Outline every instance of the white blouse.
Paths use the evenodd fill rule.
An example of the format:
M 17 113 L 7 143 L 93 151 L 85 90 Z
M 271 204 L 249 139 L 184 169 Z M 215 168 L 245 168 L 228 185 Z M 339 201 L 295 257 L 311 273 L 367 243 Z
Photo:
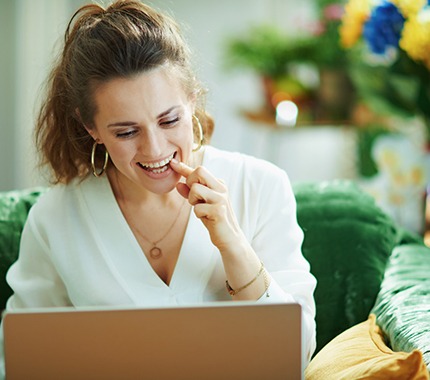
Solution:
M 129 227 L 115 199 L 107 177 L 89 177 L 81 182 L 75 181 L 68 185 L 57 185 L 43 195 L 31 209 L 22 236 L 19 258 L 7 273 L 7 279 L 14 292 L 7 304 L 7 310 L 35 307 L 72 306 L 76 307 L 105 305 L 143 307 L 192 304 L 231 299 L 225 287 L 225 275 L 220 254 L 209 238 L 209 233 L 199 219 L 191 212 L 177 263 L 170 284 L 166 285 L 152 268 Z M 227 152 L 206 146 L 202 165 L 218 178 L 223 179 L 229 190 L 230 200 L 242 230 L 271 276 L 270 297 L 263 296 L 256 302 L 298 302 L 302 305 L 305 349 L 309 359 L 315 348 L 315 306 L 313 297 L 316 281 L 310 272 L 309 264 L 302 255 L 301 248 L 303 233 L 297 223 L 295 199 L 287 176 L 284 171 L 269 163 L 243 154 Z

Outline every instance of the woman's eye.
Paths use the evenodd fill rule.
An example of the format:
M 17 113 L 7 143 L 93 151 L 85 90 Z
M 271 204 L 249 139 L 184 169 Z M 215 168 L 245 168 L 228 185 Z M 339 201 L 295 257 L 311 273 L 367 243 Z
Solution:
M 125 138 L 133 136 L 136 132 L 135 130 L 131 130 L 123 132 L 118 132 L 116 133 L 116 137 L 121 138 Z
M 164 121 L 161 122 L 160 125 L 166 127 L 172 126 L 176 124 L 179 120 L 179 117 L 178 117 Z

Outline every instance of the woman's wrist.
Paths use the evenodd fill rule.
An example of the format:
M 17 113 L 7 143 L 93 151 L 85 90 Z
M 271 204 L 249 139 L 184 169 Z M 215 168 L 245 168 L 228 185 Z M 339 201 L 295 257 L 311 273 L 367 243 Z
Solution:
M 264 265 L 258 257 L 247 240 L 238 240 L 237 244 L 230 246 L 221 252 L 226 276 L 226 291 L 236 300 L 257 300 L 266 292 L 270 283 L 270 278 L 267 274 Z
M 226 282 L 226 288 L 228 292 L 232 297 L 237 295 L 241 292 L 254 285 L 260 277 L 262 277 L 264 282 L 264 291 L 257 298 L 257 299 L 261 298 L 266 293 L 266 297 L 270 297 L 270 294 L 268 293 L 268 289 L 270 285 L 270 279 L 266 270 L 263 263 L 261 261 L 261 265 L 259 270 L 257 274 L 254 278 L 244 285 L 239 288 L 233 289 L 229 283 L 227 279 Z
M 231 296 L 234 296 L 238 294 L 250 286 L 260 277 L 264 270 L 264 265 L 261 261 L 261 265 L 259 270 L 256 276 L 251 280 L 244 285 L 239 288 L 233 289 L 229 283 L 227 279 L 226 281 L 226 286 L 227 290 Z

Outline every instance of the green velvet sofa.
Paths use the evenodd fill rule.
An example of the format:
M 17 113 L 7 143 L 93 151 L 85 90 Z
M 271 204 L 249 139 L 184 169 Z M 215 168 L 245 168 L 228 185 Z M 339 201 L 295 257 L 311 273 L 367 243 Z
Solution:
M 318 280 L 316 291 L 317 352 L 344 331 L 366 320 L 370 313 L 375 314 L 377 323 L 382 330 L 387 344 L 392 350 L 408 352 L 419 349 L 426 365 L 430 369 L 430 249 L 425 246 L 420 238 L 400 228 L 374 203 L 373 199 L 350 181 L 331 181 L 327 182 L 296 184 L 294 188 L 297 201 L 298 220 L 305 234 L 303 253 L 310 263 L 312 272 Z M 17 259 L 21 231 L 29 210 L 45 189 L 38 188 L 0 193 L 0 309 L 4 308 L 7 299 L 12 293 L 5 280 L 7 269 Z

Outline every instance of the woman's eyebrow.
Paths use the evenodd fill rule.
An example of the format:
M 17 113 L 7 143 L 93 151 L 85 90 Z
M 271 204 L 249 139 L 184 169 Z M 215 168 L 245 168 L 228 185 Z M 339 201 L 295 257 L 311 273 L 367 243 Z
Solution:
M 167 110 L 161 113 L 157 116 L 158 119 L 168 114 L 177 108 L 180 108 L 180 106 L 178 105 L 170 107 L 168 110 Z
M 126 121 L 122 122 L 118 122 L 107 125 L 108 129 L 110 127 L 121 127 L 134 126 L 138 124 L 138 123 L 131 121 Z

